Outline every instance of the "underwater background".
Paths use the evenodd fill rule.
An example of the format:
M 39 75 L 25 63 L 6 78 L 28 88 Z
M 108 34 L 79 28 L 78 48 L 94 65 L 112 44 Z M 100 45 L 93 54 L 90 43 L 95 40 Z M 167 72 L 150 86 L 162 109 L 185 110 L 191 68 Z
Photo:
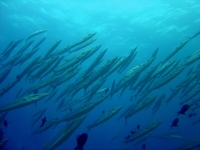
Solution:
M 75 149 L 77 136 L 85 132 L 89 135 L 83 150 L 119 150 L 123 149 L 138 150 L 167 150 L 176 148 L 181 150 L 181 145 L 197 139 L 196 146 L 189 148 L 200 149 L 200 107 L 199 103 L 200 97 L 200 66 L 199 68 L 200 52 L 200 37 L 198 36 L 200 29 L 200 4 L 198 0 L 155 0 L 151 1 L 145 0 L 126 0 L 122 1 L 118 0 L 99 0 L 95 1 L 87 0 L 72 1 L 66 0 L 0 0 L 0 65 L 1 79 L 0 88 L 1 92 L 0 97 L 0 108 L 1 115 L 7 111 L 1 111 L 6 106 L 16 102 L 22 102 L 21 98 L 30 94 L 49 93 L 48 96 L 35 103 L 23 107 L 10 109 L 1 122 L 1 128 L 3 132 L 3 139 L 9 137 L 9 141 L 0 149 L 7 150 L 34 150 L 51 149 L 47 147 L 59 137 L 55 136 L 67 126 L 67 131 L 72 127 L 67 125 L 74 120 L 64 121 L 54 125 L 41 133 L 34 134 L 40 126 L 44 117 L 46 117 L 45 125 L 53 119 L 59 120 L 67 113 L 73 113 L 74 110 L 81 108 L 90 101 L 96 101 L 101 95 L 106 96 L 105 100 L 86 113 L 87 115 L 82 122 L 67 139 L 57 146 L 56 150 L 70 150 Z M 135 57 L 126 65 L 124 71 L 114 70 L 111 75 L 106 75 L 117 63 L 117 61 L 108 67 L 108 69 L 92 82 L 88 86 L 86 92 L 81 88 L 72 96 L 70 92 L 65 94 L 60 98 L 58 98 L 65 88 L 69 88 L 74 83 L 78 84 L 72 88 L 77 89 L 83 81 L 87 81 L 93 77 L 92 75 L 84 78 L 81 82 L 77 82 L 83 74 L 96 59 L 101 51 L 108 49 L 99 64 L 95 66 L 93 74 L 97 73 L 106 62 L 115 58 L 119 60 L 129 55 L 137 46 Z M 137 97 L 136 95 L 140 88 L 129 85 L 130 81 L 117 91 L 118 84 L 128 75 L 127 72 L 136 66 L 140 67 L 156 53 L 155 59 L 148 67 L 144 68 L 132 82 L 136 85 L 149 70 L 157 65 L 157 71 L 164 65 L 164 61 L 175 48 L 185 41 L 189 42 L 168 60 L 175 60 L 175 62 L 167 68 L 165 74 L 144 80 L 143 84 L 149 84 L 151 90 L 147 90 L 147 96 L 144 89 Z M 56 86 L 49 84 L 36 90 L 30 90 L 32 88 L 53 76 L 57 75 L 56 69 L 67 63 L 87 49 L 101 44 L 100 49 L 85 60 L 80 60 L 79 62 L 67 67 L 66 70 L 71 67 L 78 66 L 78 72 L 69 79 Z M 97 40 L 91 44 L 74 52 L 67 51 L 59 55 L 54 61 L 61 60 L 59 65 L 55 69 L 48 73 L 49 67 L 44 71 L 42 75 L 34 76 L 37 71 L 54 57 L 43 59 L 48 51 L 56 42 L 61 41 L 52 54 L 57 51 L 82 40 L 86 35 L 96 33 L 92 38 Z M 114 108 L 122 105 L 122 109 L 111 118 L 88 131 L 87 126 L 91 124 L 102 115 Z M 123 118 L 129 113 L 128 108 L 132 105 L 132 112 L 137 106 L 138 102 L 144 94 L 145 98 L 150 97 L 156 98 L 152 102 L 132 115 L 127 120 Z M 97 90 L 105 88 L 109 89 L 108 93 L 104 92 L 93 96 L 90 100 L 86 99 L 83 103 L 74 100 L 84 97 L 87 92 L 93 90 L 103 78 L 105 81 Z M 159 126 L 138 136 L 136 139 L 130 142 L 126 142 L 128 135 L 133 136 L 137 133 L 144 131 L 150 123 L 163 121 Z M 40 55 L 41 61 L 39 65 L 35 64 L 35 66 L 30 74 L 24 74 L 19 81 L 19 76 L 28 65 Z M 39 46 L 37 52 L 17 65 L 14 64 L 34 48 L 32 47 L 45 37 L 45 41 Z M 161 82 L 175 73 L 177 66 L 184 67 L 180 74 L 176 76 L 157 88 L 153 88 L 156 82 Z M 19 40 L 23 40 L 4 58 L 5 51 L 10 42 Z M 15 58 L 16 54 L 21 47 L 33 39 L 33 42 L 23 53 Z M 190 107 L 185 114 L 177 114 L 185 104 L 189 105 Z M 4 94 L 4 90 L 7 85 L 17 79 L 17 83 Z M 155 113 L 152 111 L 159 99 L 164 94 L 166 98 L 162 100 Z M 35 120 L 34 115 L 42 110 L 46 110 L 37 121 L 33 126 Z M 170 102 L 166 103 L 167 100 L 178 87 L 180 89 Z M 173 122 L 175 118 L 179 118 L 178 126 L 173 126 Z M 45 30 L 45 32 L 31 37 L 35 32 Z M 6 76 L 1 77 L 9 67 L 11 70 Z M 76 102 L 70 107 L 66 107 L 68 102 L 74 101 Z M 62 109 L 58 108 L 58 107 L 64 97 L 63 105 Z M 195 78 L 188 78 L 192 74 L 196 74 Z M 58 74 L 64 73 L 64 71 L 60 71 Z M 159 48 L 157 54 L 155 50 Z M 120 95 L 122 90 L 124 90 L 122 95 Z M 9 125 L 4 125 L 6 121 Z M 55 62 L 52 62 L 51 68 Z M 187 102 L 182 101 L 189 99 Z M 121 114 L 122 118 L 118 119 Z M 192 117 L 187 116 L 191 114 Z

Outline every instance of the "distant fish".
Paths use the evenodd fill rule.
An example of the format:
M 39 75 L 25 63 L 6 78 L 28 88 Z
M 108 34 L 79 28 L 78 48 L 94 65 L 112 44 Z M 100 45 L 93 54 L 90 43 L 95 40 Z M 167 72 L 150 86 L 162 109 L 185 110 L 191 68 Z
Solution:
M 124 140 L 124 143 L 129 143 L 134 141 L 142 137 L 148 136 L 151 132 L 152 134 L 152 131 L 156 129 L 162 122 L 163 121 L 159 121 L 157 122 L 153 122 L 148 125 L 145 127 L 139 130 L 135 133 L 131 135 L 130 134 L 130 138 Z
M 76 140 L 77 140 L 77 145 L 74 150 L 83 150 L 83 147 L 87 141 L 88 138 L 88 134 L 86 133 L 82 133 L 84 134 L 79 135 Z
M 178 132 L 170 133 L 163 134 L 159 135 L 154 135 L 150 137 L 155 138 L 161 140 L 186 140 L 186 138 L 181 135 L 179 131 Z
M 179 114 L 185 114 L 185 113 L 190 107 L 190 105 L 186 104 L 184 105 L 183 105 L 181 109 L 178 113 Z
M 37 94 L 31 94 L 21 98 L 18 100 L 14 101 L 14 102 L 7 105 L 3 106 L 0 107 L 0 113 L 16 109 L 29 105 L 36 102 L 40 100 L 49 94 L 47 93 L 39 93 Z
M 52 140 L 48 142 L 49 143 L 45 146 L 44 150 L 54 150 L 64 142 L 68 141 L 67 140 L 74 132 L 81 124 L 85 118 L 87 116 L 85 115 L 82 116 L 77 118 L 72 121 L 70 121 L 70 123 L 65 126 L 64 127 L 64 128 L 60 130 L 61 131 L 57 133 L 53 139 L 52 137 Z M 82 138 L 77 141 L 79 145 L 77 146 L 83 146 L 84 144 L 84 139 Z M 77 150 L 79 150 L 78 148 Z M 81 148 L 80 150 L 82 150 Z
M 138 124 L 136 128 L 138 130 L 140 129 L 140 125 Z M 137 132 L 137 131 L 131 131 L 131 134 L 133 134 Z
M 37 112 L 32 116 L 33 118 L 32 126 L 38 121 L 41 119 L 44 114 L 46 110 L 46 108 L 41 110 L 40 110 Z
M 38 31 L 37 31 L 30 35 L 26 40 L 27 41 L 33 37 L 43 33 L 47 31 L 48 30 L 40 30 Z
M 190 118 L 193 117 L 197 115 L 197 113 L 192 113 L 188 114 L 189 119 Z
M 136 133 L 136 131 L 131 131 L 131 135 L 132 134 Z
M 92 124 L 87 126 L 88 130 L 92 129 L 92 128 L 97 126 L 103 123 L 104 122 L 105 122 L 110 119 L 118 113 L 122 108 L 122 106 L 117 106 L 119 107 L 114 107 L 114 108 L 106 112 L 101 116 L 98 118 L 97 118 L 96 122 L 95 120 L 93 124 L 92 122 Z
M 175 118 L 172 123 L 171 126 L 172 127 L 177 127 L 178 126 L 179 118 Z
M 42 120 L 42 124 L 39 126 L 42 127 L 47 121 L 45 116 Z

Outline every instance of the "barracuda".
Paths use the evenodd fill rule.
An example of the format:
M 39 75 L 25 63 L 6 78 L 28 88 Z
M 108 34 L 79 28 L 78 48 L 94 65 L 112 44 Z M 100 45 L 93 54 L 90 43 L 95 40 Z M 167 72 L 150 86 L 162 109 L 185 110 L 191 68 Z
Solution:
M 54 150 L 58 147 L 70 137 L 74 132 L 81 124 L 84 120 L 86 116 L 87 115 L 83 115 L 83 116 L 77 118 L 73 120 L 62 129 L 50 142 L 48 142 L 44 149 L 45 150 Z
M 95 33 L 89 34 L 81 39 L 81 40 L 73 44 L 68 47 L 69 50 L 87 41 L 93 37 L 96 33 L 95 31 Z
M 153 104 L 153 103 L 156 99 L 156 97 L 150 97 L 152 98 L 147 98 L 144 100 L 139 102 L 135 105 L 133 105 L 131 109 L 129 109 L 127 113 L 126 113 L 124 117 L 125 117 L 126 122 L 127 124 L 127 119 L 129 118 L 140 111 L 149 106 L 152 104 Z
M 39 30 L 30 35 L 26 40 L 27 41 L 35 36 L 39 35 L 48 31 L 44 29 L 41 30 Z
M 180 66 L 176 68 L 175 68 L 172 73 L 171 73 L 166 77 L 162 79 L 157 80 L 159 81 L 153 82 L 155 83 L 151 86 L 153 87 L 150 87 L 149 91 L 152 91 L 161 87 L 169 82 L 180 74 L 186 67 L 187 66 Z
M 86 47 L 91 44 L 95 41 L 96 41 L 96 39 L 92 39 L 80 45 L 77 45 L 75 48 L 71 49 L 73 50 L 69 49 L 69 53 L 71 53 L 79 50 L 85 47 Z
M 102 102 L 108 97 L 106 96 L 101 96 L 100 98 L 94 101 L 90 102 L 87 103 L 79 108 L 78 107 L 75 111 L 74 109 L 73 111 L 68 113 L 58 121 L 60 122 L 72 120 L 76 118 L 84 115 L 88 113 L 96 106 Z
M 135 133 L 131 135 L 131 137 L 125 140 L 124 139 L 124 143 L 127 143 L 135 141 L 135 140 L 148 134 L 157 128 L 162 122 L 163 121 L 158 121 L 160 122 L 154 122 L 150 124 L 144 128 L 139 130 Z
M 122 106 L 117 106 L 119 107 L 116 107 L 109 111 L 105 113 L 100 117 L 92 124 L 87 126 L 88 130 L 92 129 L 92 128 L 97 126 L 103 123 L 111 118 L 119 112 L 122 108 Z
M 74 65 L 76 65 L 80 62 L 86 61 L 85 60 L 89 57 L 87 56 L 92 56 L 90 55 L 94 53 L 102 46 L 100 45 L 98 46 L 96 46 L 88 49 L 84 51 L 78 55 L 76 56 L 69 62 L 60 66 L 60 67 L 55 70 L 57 72 L 63 71 L 64 70 Z
M 7 84 L 4 88 L 0 90 L 0 97 L 4 95 L 6 93 L 18 83 L 19 81 L 20 80 L 16 79 L 15 80 Z
M 84 73 L 84 78 L 86 76 L 91 72 L 92 72 L 95 67 L 97 67 L 97 64 L 98 66 L 101 61 L 107 50 L 106 48 L 105 50 L 101 52 L 89 67 Z
M 9 104 L 0 108 L 0 113 L 3 112 L 4 112 L 12 110 L 23 107 L 36 102 L 40 100 L 49 94 L 47 93 L 39 93 L 37 94 L 31 94 L 22 98 L 21 98 L 17 101 L 15 101 L 11 104 Z

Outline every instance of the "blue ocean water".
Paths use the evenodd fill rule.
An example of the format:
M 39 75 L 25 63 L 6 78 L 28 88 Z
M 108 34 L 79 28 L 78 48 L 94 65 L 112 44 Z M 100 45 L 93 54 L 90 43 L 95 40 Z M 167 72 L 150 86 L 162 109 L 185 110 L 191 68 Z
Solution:
M 1 73 L 2 75 L 7 67 L 4 64 L 13 58 L 18 50 L 25 44 L 26 38 L 35 32 L 43 29 L 48 31 L 32 38 L 35 42 L 26 50 L 24 54 L 31 51 L 31 47 L 35 45 L 41 38 L 46 37 L 46 40 L 39 47 L 38 52 L 20 65 L 13 66 L 11 71 L 4 81 L 0 85 L 0 90 L 15 80 L 17 75 L 21 73 L 31 61 L 38 56 L 43 57 L 53 44 L 58 41 L 62 40 L 57 49 L 58 50 L 75 43 L 91 33 L 97 33 L 93 38 L 97 40 L 87 47 L 73 53 L 64 53 L 61 65 L 67 62 L 76 55 L 81 53 L 89 47 L 96 46 L 102 44 L 101 48 L 93 55 L 85 61 L 79 64 L 80 71 L 72 78 L 54 89 L 53 90 L 52 84 L 39 89 L 38 93 L 44 92 L 53 93 L 54 90 L 58 91 L 53 98 L 49 97 L 30 105 L 9 111 L 5 118 L 8 122 L 8 126 L 1 125 L 5 138 L 9 137 L 8 141 L 2 149 L 7 150 L 41 150 L 47 148 L 57 134 L 66 126 L 67 122 L 62 122 L 40 134 L 30 137 L 35 130 L 41 125 L 42 118 L 47 117 L 47 122 L 55 118 L 62 118 L 65 113 L 70 113 L 69 109 L 64 111 L 56 110 L 62 99 L 55 102 L 57 96 L 67 87 L 76 81 L 95 59 L 102 50 L 107 49 L 102 61 L 95 69 L 96 72 L 109 60 L 116 57 L 121 58 L 126 56 L 137 46 L 136 56 L 129 66 L 121 73 L 116 71 L 106 78 L 105 83 L 99 88 L 111 88 L 113 82 L 119 83 L 130 69 L 143 63 L 150 59 L 155 49 L 159 47 L 158 53 L 154 62 L 146 69 L 144 69 L 136 81 L 138 82 L 151 68 L 164 60 L 174 48 L 200 31 L 200 5 L 198 0 L 156 0 L 152 1 L 142 0 L 128 0 L 122 1 L 118 0 L 100 1 L 81 0 L 77 1 L 59 0 L 55 1 L 51 0 L 0 0 L 0 51 L 1 55 L 9 42 L 24 39 L 13 51 L 6 60 L 1 59 Z M 180 97 L 184 95 L 183 89 L 187 87 L 191 87 L 193 80 L 197 83 L 189 93 L 188 96 L 199 89 L 199 73 L 194 79 L 182 88 L 178 94 L 167 104 L 164 99 L 158 111 L 152 115 L 152 110 L 156 102 L 152 103 L 149 107 L 141 110 L 129 118 L 128 117 L 127 124 L 123 116 L 120 120 L 116 119 L 130 106 L 137 103 L 141 95 L 134 97 L 138 89 L 132 89 L 127 85 L 123 94 L 120 98 L 120 90 L 87 113 L 86 118 L 67 140 L 57 147 L 58 150 L 73 150 L 76 146 L 76 139 L 78 135 L 88 131 L 86 127 L 102 115 L 103 111 L 107 112 L 117 106 L 123 106 L 122 110 L 109 120 L 95 127 L 88 132 L 88 140 L 84 146 L 84 150 L 119 150 L 123 149 L 138 150 L 143 150 L 142 146 L 146 144 L 146 150 L 166 150 L 177 147 L 189 141 L 200 137 L 200 125 L 192 123 L 200 119 L 200 113 L 199 108 L 192 110 L 199 104 L 200 94 L 198 93 L 186 103 L 191 105 L 185 115 L 176 115 L 182 106 Z M 16 95 L 22 88 L 22 93 L 31 88 L 39 84 L 53 75 L 56 71 L 52 71 L 45 77 L 31 81 L 31 74 L 27 77 L 23 77 L 14 87 L 0 97 L 0 110 L 5 105 L 17 100 Z M 190 69 L 193 68 L 193 72 L 199 72 L 199 59 L 187 67 L 175 78 L 162 86 L 150 92 L 148 96 L 154 96 L 159 97 L 163 94 L 168 98 L 176 87 L 185 80 Z M 181 62 L 190 58 L 200 47 L 199 41 L 200 37 L 197 36 L 186 44 L 180 51 L 171 58 Z M 150 124 L 156 121 L 162 121 L 162 124 L 150 133 L 145 134 L 136 140 L 127 144 L 124 143 L 125 137 L 131 135 L 131 131 L 140 131 Z M 46 111 L 34 126 L 32 126 L 33 119 L 33 115 L 46 107 Z M 84 96 L 84 91 L 82 88 L 73 98 L 73 100 Z M 170 127 L 173 120 L 178 117 L 179 119 L 178 127 Z M 71 112 L 78 107 L 84 105 L 84 103 L 77 103 L 71 107 Z M 100 78 L 89 86 L 89 90 L 101 80 Z M 162 135 L 173 133 L 174 137 L 166 138 Z M 64 97 L 66 102 L 72 98 L 67 93 Z M 189 113 L 198 113 L 195 117 L 188 118 Z M 185 137 L 182 139 L 175 138 L 175 135 Z M 175 70 L 173 70 L 165 76 L 168 77 Z M 34 71 L 39 70 L 41 66 L 37 66 Z M 139 123 L 141 129 L 135 129 Z M 99 95 L 93 97 L 93 100 L 97 99 Z M 139 140 L 144 140 L 140 143 L 136 144 Z M 159 138 L 155 138 L 155 136 L 163 136 Z M 197 102 L 193 105 L 193 101 Z

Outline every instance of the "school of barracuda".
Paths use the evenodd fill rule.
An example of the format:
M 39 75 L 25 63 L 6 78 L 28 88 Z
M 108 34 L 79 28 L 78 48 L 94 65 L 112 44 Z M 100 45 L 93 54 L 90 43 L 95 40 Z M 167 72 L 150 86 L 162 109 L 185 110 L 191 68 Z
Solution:
M 46 38 L 39 39 L 37 38 L 48 30 L 40 30 L 30 35 L 26 40 L 20 40 L 12 41 L 3 49 L 1 49 L 0 59 L 1 63 L 0 70 L 0 84 L 4 83 L 10 73 L 15 67 L 24 65 L 23 69 L 18 72 L 15 78 L 0 89 L 0 98 L 3 102 L 3 97 L 11 91 L 14 86 L 18 84 L 23 80 L 30 83 L 31 87 L 27 89 L 21 88 L 16 95 L 12 103 L 0 105 L 0 124 L 3 124 L 5 118 L 9 111 L 14 111 L 31 104 L 35 104 L 40 105 L 39 101 L 43 100 L 50 101 L 56 101 L 56 105 L 60 117 L 47 121 L 43 126 L 36 129 L 30 137 L 36 136 L 61 123 L 68 122 L 67 124 L 43 149 L 48 150 L 52 150 L 58 147 L 70 137 L 73 133 L 82 123 L 87 116 L 87 114 L 101 103 L 112 98 L 117 92 L 121 96 L 126 90 L 137 91 L 135 97 L 130 99 L 135 102 L 128 106 L 113 106 L 113 109 L 105 112 L 95 121 L 87 127 L 89 131 L 99 125 L 107 121 L 119 113 L 118 120 L 124 117 L 126 121 L 139 112 L 152 106 L 152 113 L 155 114 L 159 109 L 163 103 L 170 103 L 178 93 L 181 97 L 180 102 L 181 106 L 188 106 L 195 111 L 200 108 L 199 97 L 200 90 L 199 86 L 200 80 L 200 65 L 198 65 L 200 58 L 200 49 L 197 50 L 188 57 L 182 60 L 173 58 L 183 47 L 195 38 L 200 35 L 200 31 L 194 34 L 178 45 L 170 52 L 162 62 L 154 63 L 156 59 L 159 49 L 157 48 L 149 59 L 142 63 L 135 66 L 130 65 L 137 56 L 137 47 L 130 51 L 129 55 L 111 58 L 104 63 L 103 59 L 108 49 L 100 50 L 102 45 L 89 46 L 97 40 L 94 37 L 96 33 L 89 34 L 73 44 L 67 46 L 63 48 L 58 48 L 61 40 L 57 41 L 46 52 L 44 56 L 36 56 L 36 53 L 40 51 L 40 46 L 44 43 Z M 136 133 L 132 134 L 127 139 L 121 138 L 124 145 L 123 149 L 129 149 L 128 145 L 140 143 L 150 137 L 162 139 L 177 138 L 185 138 L 178 134 L 164 134 L 161 136 L 152 135 L 154 130 L 160 126 L 164 120 L 157 120 L 149 123 L 146 127 L 139 129 Z M 166 86 L 180 75 L 188 67 L 192 68 L 179 84 L 174 87 L 170 95 L 156 95 L 152 92 Z M 200 136 L 199 138 L 191 140 L 173 150 L 185 150 L 200 147 Z M 123 74 L 118 81 L 113 80 L 110 87 L 103 87 L 108 77 L 114 73 Z M 48 107 L 46 107 L 33 115 L 33 125 L 41 119 Z M 92 57 L 96 52 L 98 55 L 87 69 L 83 70 L 80 65 Z M 1 141 L 0 147 L 3 147 L 9 140 L 8 136 Z M 80 91 L 84 91 L 82 97 L 75 97 Z M 178 122 L 178 118 L 172 122 L 172 126 L 176 126 Z M 65 87 L 61 91 L 57 90 L 60 86 Z M 194 124 L 200 123 L 199 118 Z M 47 92 L 40 92 L 42 88 Z M 72 84 L 67 81 L 73 80 Z M 198 67 L 190 67 L 194 65 Z M 126 72 L 127 68 L 131 68 Z M 182 109 L 180 113 L 184 113 Z M 60 115 L 61 111 L 63 115 Z

